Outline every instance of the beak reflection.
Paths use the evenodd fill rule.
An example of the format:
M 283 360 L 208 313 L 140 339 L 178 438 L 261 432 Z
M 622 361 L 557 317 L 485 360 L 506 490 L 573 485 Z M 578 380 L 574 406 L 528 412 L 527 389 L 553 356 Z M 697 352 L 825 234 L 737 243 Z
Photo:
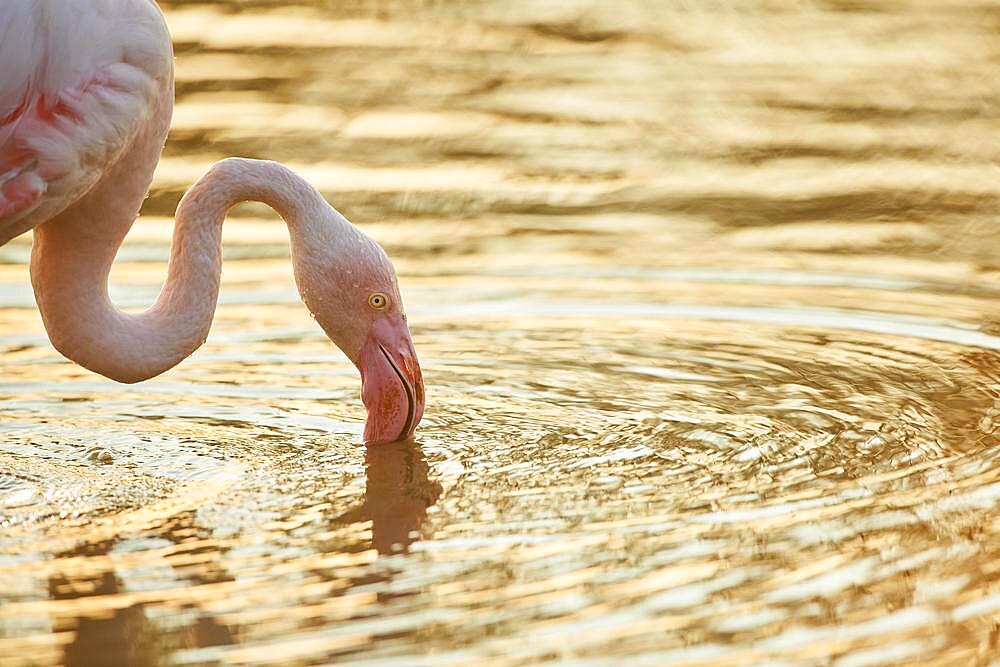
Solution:
M 426 517 L 426 509 L 435 504 L 442 493 L 442 484 L 429 478 L 429 466 L 420 447 L 412 441 L 400 441 L 366 449 L 366 492 L 361 505 L 337 517 L 334 523 L 353 523 L 372 520 L 372 545 L 381 555 L 407 553 L 411 544 L 419 538 L 419 530 Z

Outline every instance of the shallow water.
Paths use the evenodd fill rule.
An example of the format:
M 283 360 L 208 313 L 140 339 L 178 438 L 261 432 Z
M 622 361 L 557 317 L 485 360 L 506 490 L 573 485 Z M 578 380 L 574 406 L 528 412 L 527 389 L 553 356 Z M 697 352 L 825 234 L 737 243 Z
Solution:
M 999 170 L 1000 14 L 995 3 L 725 2 L 250 2 L 164 1 L 177 49 L 178 109 L 153 191 L 113 273 L 113 296 L 126 308 L 150 304 L 164 275 L 174 207 L 182 191 L 214 160 L 233 153 L 284 160 L 310 178 L 340 210 L 384 244 L 396 263 L 428 389 L 428 409 L 415 441 L 364 451 L 357 373 L 312 322 L 294 292 L 284 227 L 265 208 L 242 206 L 227 221 L 223 293 L 209 343 L 175 370 L 139 386 L 116 385 L 66 362 L 48 345 L 27 284 L 27 236 L 0 251 L 0 665 L 172 664 L 577 665 L 769 665 L 994 664 L 1000 654 L 1000 357 Z

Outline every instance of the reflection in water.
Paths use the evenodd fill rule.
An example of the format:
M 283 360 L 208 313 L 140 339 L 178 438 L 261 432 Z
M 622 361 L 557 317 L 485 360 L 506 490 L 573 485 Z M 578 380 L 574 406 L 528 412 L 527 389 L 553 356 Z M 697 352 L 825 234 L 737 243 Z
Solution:
M 159 624 L 147 615 L 145 605 L 137 603 L 121 607 L 116 606 L 107 613 L 78 619 L 55 618 L 53 631 L 69 633 L 73 638 L 64 648 L 62 663 L 68 667 L 149 665 L 160 664 L 163 657 L 173 651 L 185 648 L 233 644 L 232 630 L 211 617 L 200 613 L 196 605 L 180 604 L 176 610 L 180 615 L 192 617 L 191 625 L 180 630 Z M 128 591 L 117 570 L 104 570 L 69 578 L 65 573 L 54 574 L 49 581 L 49 593 L 52 600 L 75 600 L 96 596 L 116 596 L 127 598 Z M 217 567 L 217 553 L 201 547 L 185 552 L 190 555 L 205 554 L 210 558 L 198 560 L 200 567 L 194 569 L 174 567 L 174 580 L 192 586 L 232 581 L 232 577 Z M 184 513 L 167 520 L 158 536 L 162 541 L 180 545 L 205 532 L 196 526 L 193 513 Z M 91 559 L 109 556 L 112 550 L 123 545 L 112 540 L 84 545 L 56 557 L 71 559 Z M 174 560 L 167 557 L 166 562 L 173 565 Z
M 178 113 L 150 196 L 113 272 L 112 296 L 125 308 L 148 306 L 163 281 L 176 201 L 209 163 L 230 154 L 281 160 L 301 171 L 341 210 L 386 246 L 397 267 L 430 397 L 416 441 L 364 451 L 356 373 L 302 311 L 290 271 L 287 231 L 266 208 L 238 207 L 226 224 L 222 303 L 206 346 L 163 378 L 133 386 L 116 385 L 65 362 L 48 345 L 26 281 L 29 237 L 0 249 L 0 664 L 349 665 L 779 665 L 994 664 L 998 655 L 1000 531 L 1000 393 L 997 148 L 998 102 L 996 11 L 987 3 L 821 1 L 694 3 L 647 1 L 298 3 L 163 0 L 177 52 Z
M 429 468 L 420 446 L 410 440 L 367 449 L 365 455 L 366 479 L 365 495 L 362 504 L 335 518 L 334 523 L 372 521 L 372 546 L 382 555 L 409 551 L 409 547 L 419 536 L 418 532 L 426 516 L 427 508 L 436 502 L 442 491 L 441 483 L 428 479 Z
M 153 643 L 149 641 L 154 634 L 143 628 L 145 621 L 141 608 L 134 607 L 114 610 L 109 617 L 83 618 L 76 621 L 67 618 L 65 627 L 57 621 L 52 629 L 56 632 L 74 632 L 74 638 L 66 647 L 62 660 L 63 664 L 74 667 L 106 664 L 116 666 L 150 662 L 148 655 L 135 655 L 131 651 L 148 649 Z M 112 595 L 121 592 L 113 572 L 103 572 L 94 577 L 71 580 L 64 575 L 58 575 L 51 578 L 49 584 L 49 594 L 53 600 L 75 599 L 95 595 Z M 67 557 L 96 555 L 107 555 L 110 543 L 100 543 L 61 556 Z

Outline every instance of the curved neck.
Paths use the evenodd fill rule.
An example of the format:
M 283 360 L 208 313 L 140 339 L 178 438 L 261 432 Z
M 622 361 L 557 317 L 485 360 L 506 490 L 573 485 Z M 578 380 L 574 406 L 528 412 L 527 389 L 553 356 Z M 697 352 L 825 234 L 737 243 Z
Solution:
M 121 183 L 109 178 L 71 210 L 35 230 L 31 264 L 32 283 L 45 326 L 53 345 L 66 356 L 93 371 L 122 382 L 135 382 L 153 377 L 173 367 L 199 347 L 208 335 L 218 298 L 222 262 L 221 229 L 227 210 L 237 203 L 250 200 L 263 202 L 276 210 L 289 226 L 296 279 L 304 296 L 309 278 L 307 266 L 319 266 L 344 226 L 350 227 L 306 181 L 278 163 L 230 157 L 216 164 L 185 195 L 177 209 L 167 279 L 154 305 L 144 312 L 135 314 L 121 312 L 110 300 L 107 289 L 109 271 L 124 234 L 110 236 L 105 230 L 130 227 L 135 213 L 117 188 Z

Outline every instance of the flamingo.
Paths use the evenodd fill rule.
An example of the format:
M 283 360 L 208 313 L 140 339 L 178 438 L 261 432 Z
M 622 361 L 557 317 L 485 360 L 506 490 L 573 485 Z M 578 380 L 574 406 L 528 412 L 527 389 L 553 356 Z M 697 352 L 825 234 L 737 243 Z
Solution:
M 261 201 L 275 210 L 288 225 L 295 279 L 301 298 L 327 336 L 360 369 L 363 401 L 368 413 L 363 439 L 366 444 L 386 443 L 411 436 L 424 411 L 424 387 L 393 267 L 383 249 L 348 221 L 302 178 L 280 163 L 231 157 L 214 164 L 186 193 L 177 207 L 166 280 L 153 306 L 139 314 L 124 313 L 111 302 L 107 290 L 109 270 L 147 192 L 170 125 L 174 95 L 172 43 L 162 14 L 154 0 L 1 0 L 0 5 L 0 245 L 28 230 L 34 230 L 29 275 L 48 338 L 58 351 L 81 366 L 119 382 L 134 383 L 162 374 L 190 355 L 206 340 L 217 304 L 221 272 L 221 227 L 228 209 L 240 201 Z

